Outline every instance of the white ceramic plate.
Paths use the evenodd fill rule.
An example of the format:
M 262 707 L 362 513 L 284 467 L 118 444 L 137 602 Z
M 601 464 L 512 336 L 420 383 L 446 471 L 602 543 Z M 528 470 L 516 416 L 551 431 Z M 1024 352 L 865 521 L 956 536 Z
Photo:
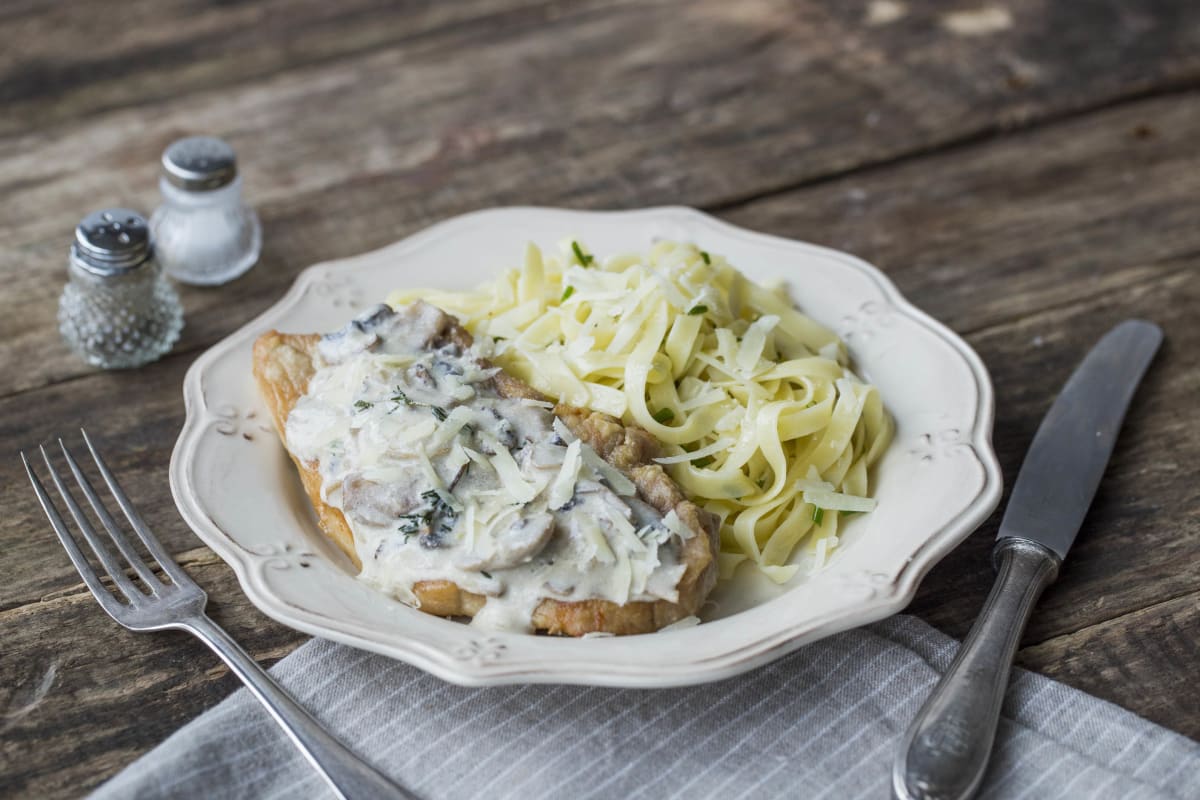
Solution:
M 906 302 L 879 270 L 851 256 L 815 246 L 746 231 L 685 207 L 604 213 L 510 207 L 453 218 L 382 250 L 306 269 L 279 303 L 198 358 L 185 378 L 186 421 L 171 460 L 171 487 L 184 518 L 207 544 L 233 567 L 247 596 L 266 614 L 296 629 L 403 660 L 452 682 L 480 685 L 529 681 L 651 687 L 682 685 L 727 677 L 765 663 L 815 639 L 891 615 L 906 606 L 925 572 L 980 524 L 999 502 L 1002 481 L 990 441 L 994 393 L 978 356 L 957 336 Z M 692 242 L 727 259 L 754 279 L 786 278 L 802 310 L 840 333 L 863 376 L 877 385 L 897 424 L 896 439 L 874 472 L 878 509 L 845 525 L 843 543 L 826 567 L 778 588 L 746 566 L 714 593 L 715 605 L 700 626 L 650 635 L 580 640 L 487 632 L 415 611 L 357 582 L 349 561 L 321 535 L 298 478 L 271 425 L 251 377 L 251 342 L 267 328 L 300 333 L 333 330 L 398 287 L 470 288 L 516 262 L 528 240 L 550 247 L 566 236 L 578 237 L 600 254 L 643 249 L 659 237 Z

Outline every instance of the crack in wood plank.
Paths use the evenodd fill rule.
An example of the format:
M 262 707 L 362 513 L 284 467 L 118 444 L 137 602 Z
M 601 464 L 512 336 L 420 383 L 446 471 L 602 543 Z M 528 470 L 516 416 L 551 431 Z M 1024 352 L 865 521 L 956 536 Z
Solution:
M 0 714 L 0 733 L 2 733 L 33 712 L 47 695 L 54 683 L 60 664 L 59 660 L 52 660 L 38 681 L 32 687 L 25 683 L 18 683 L 4 702 L 4 709 Z
M 1200 690 L 1195 681 L 1195 665 L 1200 659 L 1200 647 L 1196 633 L 1200 626 L 1200 593 L 1192 592 L 1135 611 L 1097 626 L 1092 626 L 1024 648 L 1018 653 L 1017 664 L 1113 701 L 1150 720 L 1172 719 L 1170 727 L 1189 737 L 1200 738 Z
M 1194 275 L 1196 268 L 1195 262 L 1200 261 L 1200 250 L 1194 250 L 1157 262 L 1155 266 L 1166 271 L 1140 276 L 1121 286 L 1101 288 L 1092 293 L 1082 292 L 1071 299 L 1038 307 L 1023 314 L 1000 318 L 978 328 L 967 328 L 957 331 L 965 339 L 986 335 L 1049 315 L 1070 311 L 1164 281 L 1175 282 L 1182 277 Z M 1177 262 L 1193 262 L 1171 270 L 1169 265 Z
M 842 170 L 837 170 L 772 186 L 742 195 L 718 200 L 701 206 L 702 210 L 715 214 L 736 211 L 743 207 L 803 190 L 815 188 L 849 179 L 867 177 L 874 173 L 920 160 L 949 155 L 994 142 L 1004 135 L 1035 133 L 1067 122 L 1081 120 L 1090 116 L 1148 100 L 1168 97 L 1193 95 L 1200 91 L 1200 79 L 1189 78 L 1124 94 L 1073 109 L 1049 113 L 1043 116 L 1006 126 L 986 127 L 927 147 L 919 148 L 877 160 L 868 160 Z
M 37 599 L 0 606 L 0 623 L 5 622 L 10 614 L 19 614 L 25 609 L 36 606 L 41 606 L 61 601 L 72 601 L 77 598 L 84 597 L 95 600 L 87 586 L 81 581 L 70 583 L 46 593 Z M 207 547 L 196 547 L 174 554 L 175 562 L 186 568 L 192 566 L 205 566 L 225 562 Z M 104 586 L 111 589 L 114 583 L 106 576 L 101 579 Z M 124 570 L 128 578 L 138 578 L 131 567 Z M 161 569 L 154 569 L 154 574 L 161 579 L 165 577 Z
M 1185 598 L 1194 597 L 1196 607 L 1200 610 L 1200 589 L 1182 591 L 1181 593 L 1166 597 L 1140 608 L 1120 613 L 1113 616 L 1099 619 L 1077 628 L 1034 641 L 1023 641 L 1018 653 L 1034 653 L 1039 652 L 1038 648 L 1054 643 L 1068 641 L 1080 634 L 1091 632 L 1098 628 L 1116 623 L 1123 624 L 1139 619 L 1171 606 Z
M 304 72 L 360 60 L 393 48 L 446 38 L 465 31 L 476 36 L 494 35 L 515 22 L 516 26 L 559 22 L 567 25 L 589 14 L 606 13 L 616 4 L 611 0 L 598 3 L 537 2 L 496 11 L 484 6 L 484 12 L 475 17 L 450 18 L 441 25 L 386 39 L 387 27 L 369 24 L 380 20 L 379 8 L 366 7 L 353 12 L 341 7 L 336 18 L 337 24 L 344 25 L 358 19 L 368 20 L 361 34 L 371 40 L 367 45 L 350 36 L 328 37 L 326 43 L 340 49 L 324 54 L 317 48 L 300 49 L 291 41 L 286 60 L 282 60 L 273 68 L 231 70 L 223 73 L 218 85 L 198 74 L 186 82 L 185 93 L 197 94 L 218 90 L 231 91 L 243 85 L 271 80 L 292 72 Z M 123 72 L 130 69 L 161 71 L 163 59 L 175 67 L 183 50 L 179 42 L 166 42 L 159 48 L 141 52 L 136 60 L 125 55 L 108 62 L 82 61 L 72 65 L 78 78 L 68 91 L 87 88 L 94 93 L 96 84 L 127 77 Z M 84 99 L 84 110 L 73 108 L 67 103 L 51 108 L 64 119 L 52 118 L 38 126 L 46 132 L 58 124 L 82 124 L 105 114 L 148 107 L 182 93 L 177 88 L 168 96 L 151 84 L 139 93 L 131 93 L 107 104 Z M 0 102 L 14 107 L 23 101 L 43 100 L 47 81 L 64 84 L 61 74 L 43 75 L 26 65 L 20 80 L 0 81 L 9 91 L 0 94 Z M 32 115 L 13 114 L 6 120 L 10 128 L 0 127 L 0 141 L 28 135 L 29 129 L 14 126 L 38 122 Z M 232 38 L 228 30 L 215 32 L 211 37 L 194 36 L 185 43 L 190 48 L 201 47 L 211 59 L 214 45 L 229 43 Z M 160 85 L 170 91 L 169 82 L 159 81 Z M 161 13 L 158 9 L 147 9 L 146 14 Z M 32 87 L 22 94 L 25 84 Z

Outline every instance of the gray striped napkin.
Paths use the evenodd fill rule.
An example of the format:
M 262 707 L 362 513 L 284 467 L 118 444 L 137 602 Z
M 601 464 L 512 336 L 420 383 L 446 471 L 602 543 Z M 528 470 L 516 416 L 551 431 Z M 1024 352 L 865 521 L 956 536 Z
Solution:
M 323 640 L 310 641 L 274 667 L 273 674 L 351 747 L 423 798 L 485 798 L 495 800 L 574 798 L 880 798 L 888 796 L 890 767 L 897 740 L 953 656 L 957 643 L 914 618 L 902 616 L 825 639 L 750 674 L 713 684 L 671 690 L 637 690 L 535 685 L 474 689 L 447 684 L 407 665 Z M 996 798 L 1200 798 L 1200 744 L 1148 722 L 1127 711 L 1039 675 L 1018 670 L 1007 697 L 996 750 L 981 797 Z M 93 798 L 316 798 L 329 796 L 322 783 L 244 689 L 193 721 L 99 789 Z

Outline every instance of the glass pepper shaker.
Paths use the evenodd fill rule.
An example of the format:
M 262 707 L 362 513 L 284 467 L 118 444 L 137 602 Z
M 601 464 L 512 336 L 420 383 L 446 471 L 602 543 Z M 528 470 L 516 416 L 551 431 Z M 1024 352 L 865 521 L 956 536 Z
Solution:
M 242 202 L 242 186 L 233 149 L 221 139 L 201 136 L 181 139 L 169 145 L 162 155 L 163 172 L 159 182 L 163 203 L 152 215 L 150 223 L 154 236 L 159 259 L 167 273 L 176 280 L 193 285 L 219 285 L 239 277 L 256 263 L 261 249 L 261 227 L 256 213 Z
M 136 367 L 154 361 L 169 351 L 179 337 L 183 325 L 182 310 L 175 290 L 162 274 L 145 219 L 135 211 L 120 208 L 92 212 L 77 225 L 68 265 L 69 280 L 61 295 L 58 314 L 60 332 L 70 347 L 90 364 L 107 369 Z

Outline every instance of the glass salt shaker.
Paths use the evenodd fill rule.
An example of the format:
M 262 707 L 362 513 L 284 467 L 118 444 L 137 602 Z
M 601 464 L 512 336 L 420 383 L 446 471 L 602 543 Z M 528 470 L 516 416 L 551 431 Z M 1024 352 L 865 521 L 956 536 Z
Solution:
M 162 155 L 163 172 L 159 182 L 163 203 L 152 215 L 150 223 L 154 236 L 159 259 L 167 273 L 176 280 L 193 285 L 216 285 L 228 282 L 248 271 L 258 260 L 261 247 L 261 227 L 256 213 L 242 202 L 242 186 L 233 149 L 221 139 L 200 136 L 181 139 L 169 145 Z
M 60 331 L 69 346 L 89 364 L 107 369 L 135 367 L 154 361 L 169 351 L 179 337 L 183 325 L 182 312 L 177 293 L 162 274 L 145 219 L 135 211 L 120 208 L 92 212 L 78 224 L 70 253 L 68 269 L 69 279 L 60 298 L 58 317 Z

